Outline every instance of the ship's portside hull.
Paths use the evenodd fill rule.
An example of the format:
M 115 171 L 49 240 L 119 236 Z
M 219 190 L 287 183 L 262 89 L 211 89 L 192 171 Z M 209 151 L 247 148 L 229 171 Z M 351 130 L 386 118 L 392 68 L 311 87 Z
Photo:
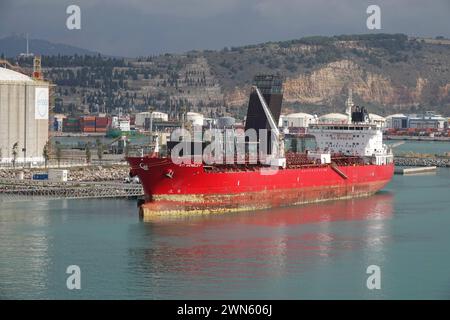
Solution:
M 138 175 L 143 184 L 148 199 L 140 208 L 140 214 L 145 218 L 156 216 L 195 214 L 205 214 L 244 211 L 290 206 L 307 203 L 366 196 L 373 194 L 385 186 L 391 178 L 393 173 L 393 165 L 368 165 L 332 167 L 328 165 L 291 169 L 282 169 L 271 171 L 252 170 L 248 171 L 231 171 L 221 172 L 205 170 L 202 165 L 194 166 L 178 166 L 169 161 L 163 161 L 151 158 L 129 158 L 133 173 Z

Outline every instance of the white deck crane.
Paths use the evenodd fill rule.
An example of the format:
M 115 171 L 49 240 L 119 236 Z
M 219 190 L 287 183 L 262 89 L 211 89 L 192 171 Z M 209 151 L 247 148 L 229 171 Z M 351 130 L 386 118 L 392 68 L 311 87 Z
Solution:
M 255 86 L 252 87 L 256 92 L 260 101 L 271 130 L 272 132 L 272 137 L 274 134 L 276 143 L 271 143 L 271 153 L 272 157 L 270 160 L 270 165 L 285 168 L 286 166 L 286 160 L 284 152 L 284 141 L 283 136 L 280 132 L 271 112 L 267 105 L 265 100 L 259 89 Z

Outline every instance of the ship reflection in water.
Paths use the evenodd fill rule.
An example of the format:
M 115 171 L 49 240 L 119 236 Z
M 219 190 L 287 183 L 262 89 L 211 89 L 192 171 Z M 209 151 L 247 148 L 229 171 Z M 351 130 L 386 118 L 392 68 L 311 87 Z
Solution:
M 389 223 L 393 210 L 393 196 L 387 192 L 381 192 L 371 197 L 328 202 L 263 211 L 228 214 L 171 218 L 158 218 L 141 223 L 138 237 L 145 237 L 150 245 L 146 248 L 136 248 L 131 251 L 132 259 L 131 267 L 136 275 L 146 278 L 147 285 L 145 291 L 153 296 L 164 295 L 161 285 L 162 278 L 169 277 L 179 282 L 179 290 L 169 293 L 173 298 L 204 297 L 210 294 L 216 297 L 228 297 L 235 290 L 258 295 L 258 288 L 265 282 L 288 281 L 291 277 L 298 280 L 302 275 L 320 278 L 312 282 L 317 286 L 328 277 L 334 276 L 317 273 L 317 268 L 330 263 L 338 263 L 342 259 L 356 259 L 361 265 L 361 274 L 365 276 L 365 268 L 369 265 L 383 262 L 386 243 L 390 241 Z M 273 295 L 282 298 L 289 298 L 287 289 L 286 296 L 278 293 Z M 199 287 L 198 283 L 205 283 L 204 287 Z M 282 285 L 284 291 L 289 283 Z M 340 272 L 347 272 L 337 266 Z M 248 292 L 249 287 L 254 291 Z

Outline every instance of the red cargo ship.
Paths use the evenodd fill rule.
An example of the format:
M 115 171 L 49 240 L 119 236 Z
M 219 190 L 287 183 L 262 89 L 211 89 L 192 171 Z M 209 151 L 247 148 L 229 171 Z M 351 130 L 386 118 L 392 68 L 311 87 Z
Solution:
M 367 113 L 363 108 L 353 107 L 350 97 L 347 106 L 348 121 L 343 123 L 313 124 L 308 129 L 308 133 L 315 136 L 317 149 L 304 153 L 284 152 L 283 136 L 275 125 L 281 108 L 281 91 L 274 77 L 253 87 L 247 115 L 246 129 L 256 129 L 267 128 L 276 139 L 271 141 L 269 160 L 250 162 L 247 153 L 243 160 L 232 164 L 180 163 L 171 157 L 161 157 L 155 154 L 146 156 L 127 158 L 131 168 L 130 174 L 138 176 L 143 186 L 146 197 L 145 203 L 140 206 L 140 214 L 144 216 L 200 213 L 201 214 L 253 210 L 296 205 L 306 203 L 371 195 L 385 186 L 392 177 L 394 169 L 392 152 L 382 143 L 381 127 L 369 121 Z M 277 143 L 278 138 L 278 148 L 274 148 Z

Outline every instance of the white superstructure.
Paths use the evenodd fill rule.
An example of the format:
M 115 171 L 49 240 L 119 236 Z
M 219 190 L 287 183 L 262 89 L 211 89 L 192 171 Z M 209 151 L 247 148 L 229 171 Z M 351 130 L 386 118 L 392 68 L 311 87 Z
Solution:
M 131 130 L 130 125 L 130 120 L 119 120 L 119 129 L 123 132 L 129 132 Z
M 376 164 L 384 164 L 392 162 L 392 153 L 388 147 L 383 143 L 382 134 L 382 130 L 379 125 L 368 123 L 349 123 L 347 124 L 316 124 L 309 127 L 308 133 L 315 136 L 317 147 L 319 150 L 328 152 L 332 154 L 340 154 L 352 156 L 367 157 L 376 157 Z
M 333 154 L 340 154 L 350 156 L 355 156 L 373 160 L 374 163 L 381 165 L 393 162 L 393 156 L 391 150 L 383 142 L 382 125 L 371 120 L 365 109 L 352 106 L 351 92 L 346 104 L 346 120 L 342 119 L 341 123 L 332 122 L 328 123 L 324 122 L 310 125 L 308 129 L 308 133 L 315 136 L 318 151 Z

